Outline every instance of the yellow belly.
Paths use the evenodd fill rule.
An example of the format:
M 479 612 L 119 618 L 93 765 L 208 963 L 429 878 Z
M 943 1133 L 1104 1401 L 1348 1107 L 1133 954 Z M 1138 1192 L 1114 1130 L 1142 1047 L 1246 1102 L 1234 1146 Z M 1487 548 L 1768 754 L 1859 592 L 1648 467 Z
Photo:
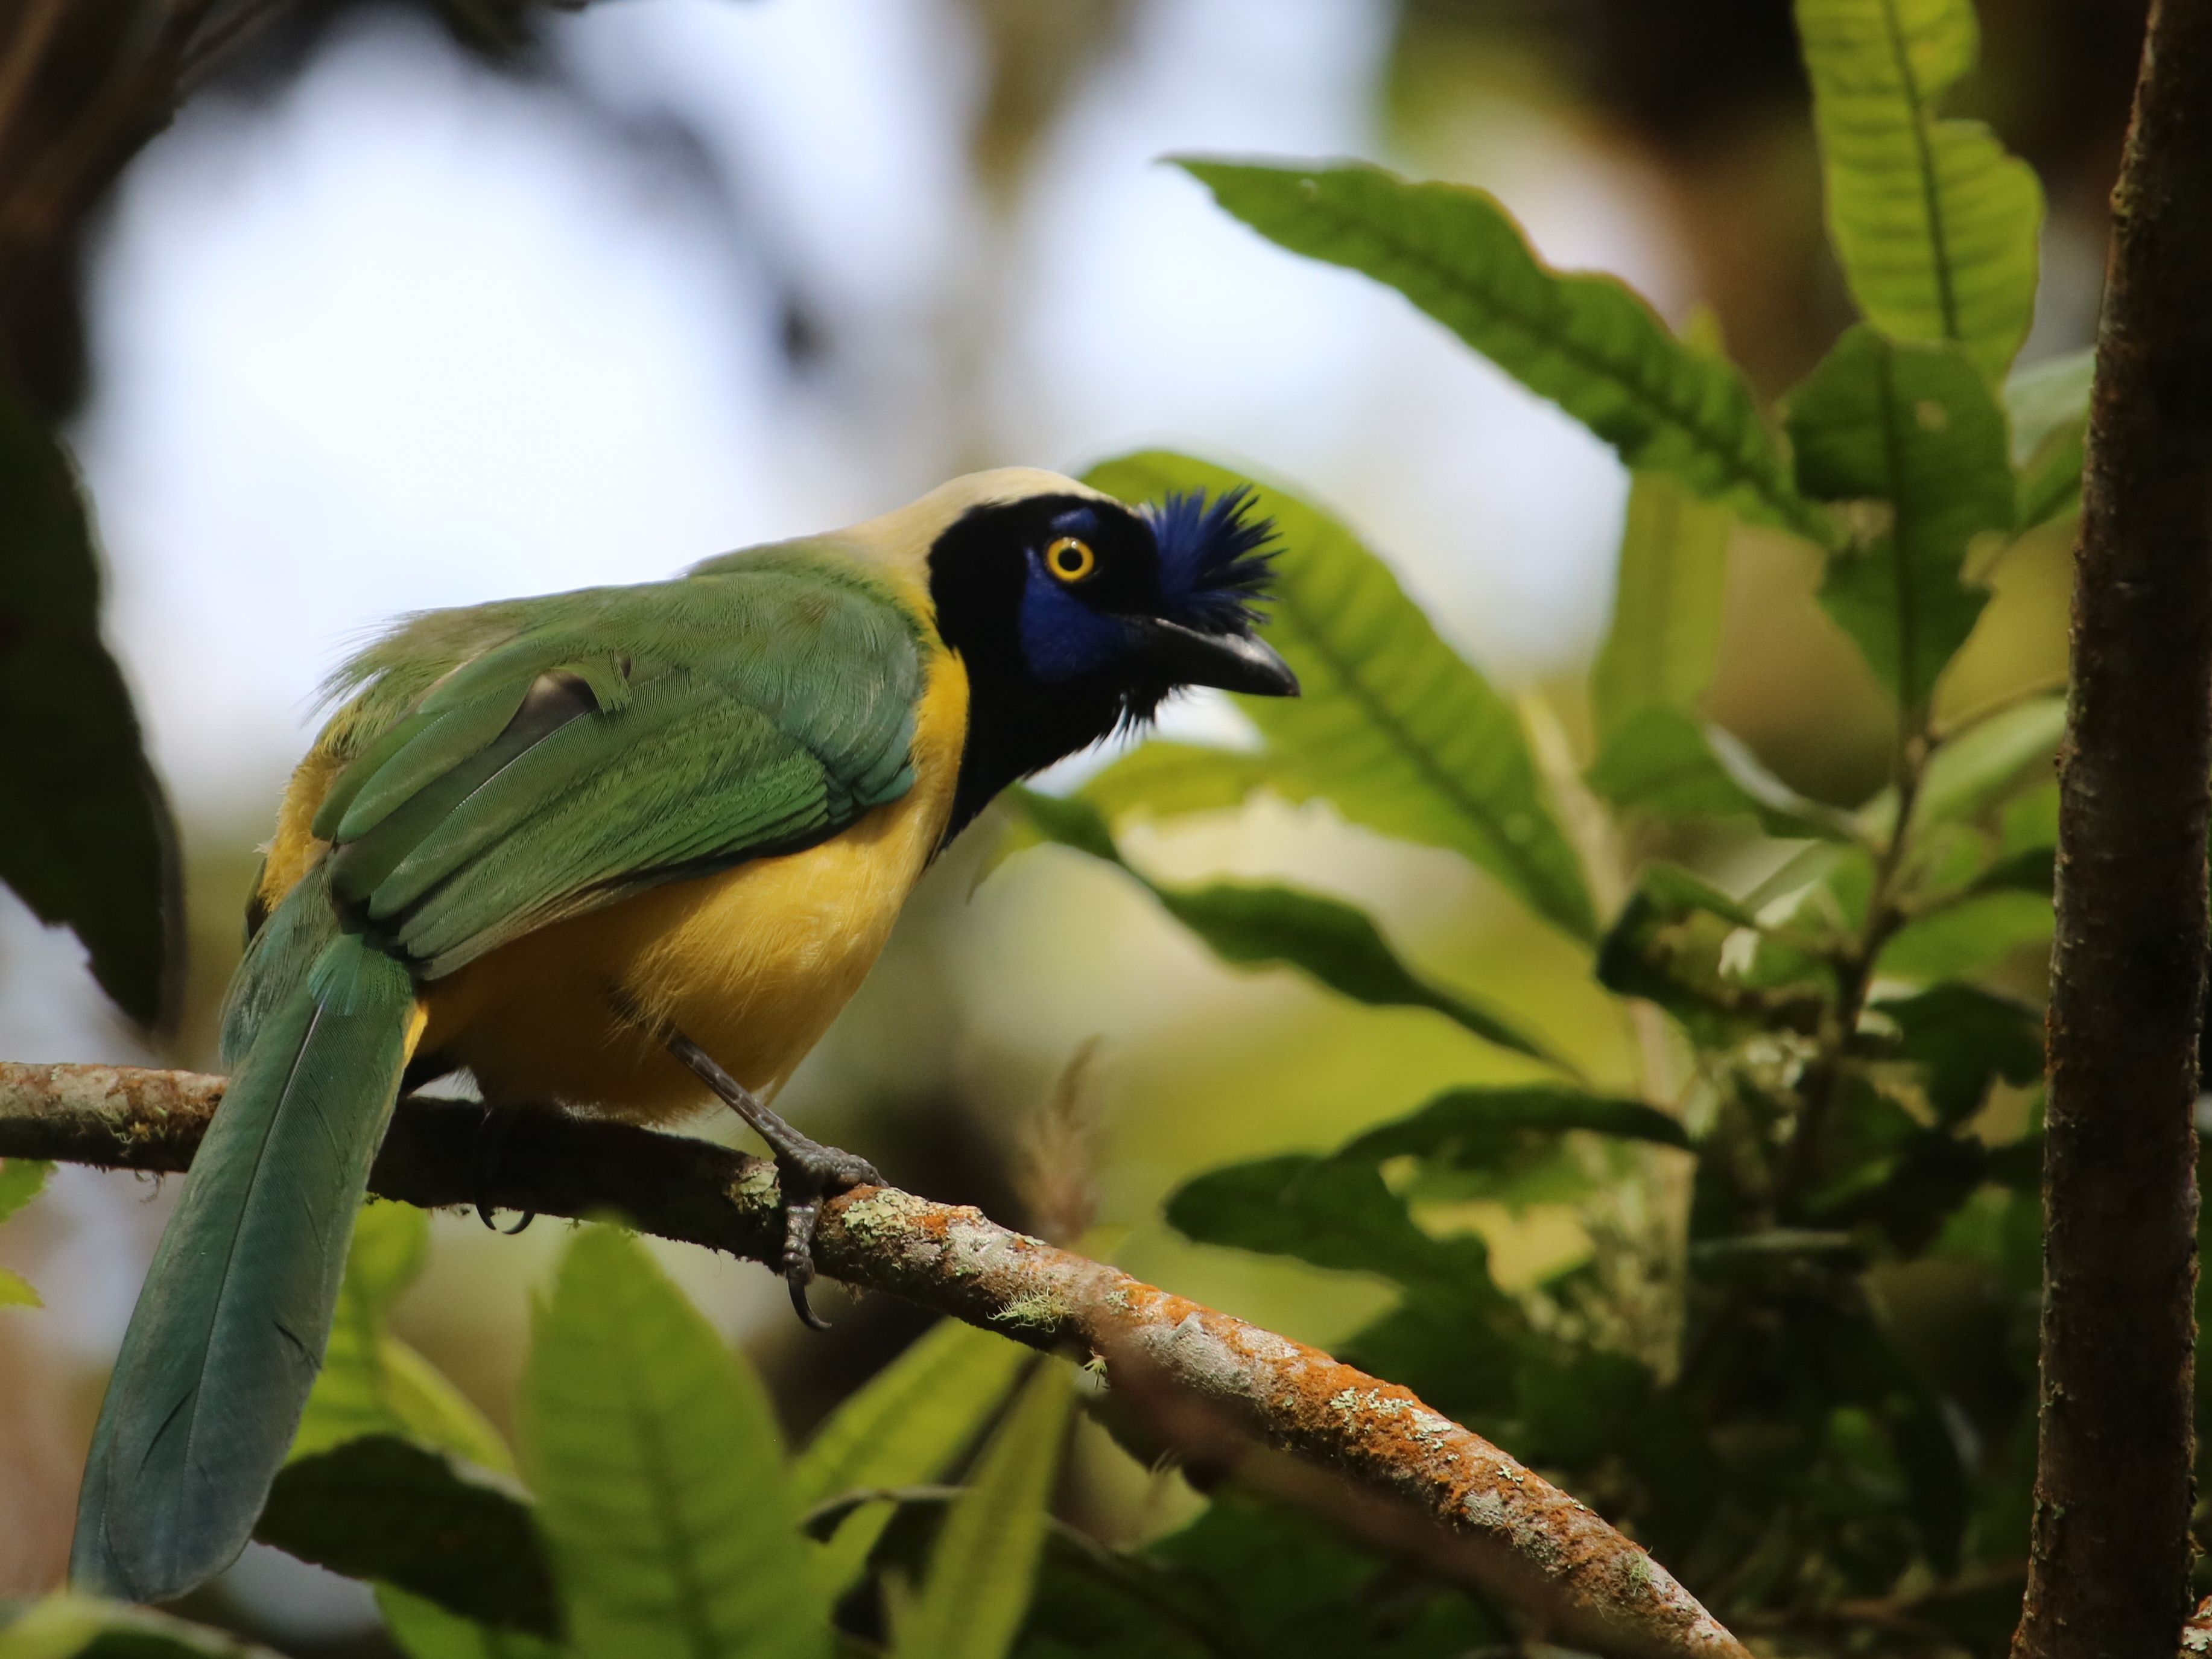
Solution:
M 663 1048 L 665 1032 L 680 1030 L 754 1091 L 770 1097 L 826 1031 L 875 962 L 948 823 L 966 720 L 967 677 L 957 659 L 942 653 L 933 661 L 913 743 L 915 787 L 822 844 L 801 852 L 752 860 L 717 874 L 666 885 L 528 934 L 422 988 L 428 1019 L 417 1051 L 449 1056 L 471 1068 L 489 1101 L 569 1104 L 636 1120 L 663 1120 L 708 1105 L 712 1097 Z
M 683 1031 L 755 1092 L 770 1096 L 822 1036 L 876 960 L 945 819 L 909 794 L 819 847 L 661 888 L 525 937 L 425 988 L 429 1017 L 422 1051 L 448 1054 L 471 1067 L 488 1100 L 582 1104 L 623 1116 L 653 1119 L 690 1111 L 709 1099 L 695 1078 L 665 1054 L 664 1033 Z

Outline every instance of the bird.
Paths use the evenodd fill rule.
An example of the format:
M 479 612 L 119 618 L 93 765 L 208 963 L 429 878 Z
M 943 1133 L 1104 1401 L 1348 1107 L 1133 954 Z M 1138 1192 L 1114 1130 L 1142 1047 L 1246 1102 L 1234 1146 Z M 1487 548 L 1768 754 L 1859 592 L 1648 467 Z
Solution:
M 842 530 L 719 556 L 670 580 L 582 590 L 407 616 L 344 665 L 325 690 L 335 710 L 288 784 L 247 911 L 248 947 L 224 1000 L 220 1047 L 229 1081 L 152 1261 L 105 1395 L 81 1493 L 70 1572 L 79 1588 L 140 1602 L 171 1600 L 211 1578 L 242 1551 L 295 1431 L 326 1343 L 354 1218 L 395 1101 L 406 1087 L 465 1069 L 488 1105 L 570 1108 L 657 1125 L 724 1102 L 769 1144 L 786 1210 L 781 1269 L 805 1321 L 815 1218 L 826 1197 L 882 1178 L 867 1161 L 803 1136 L 767 1105 L 859 986 L 930 862 L 1009 784 L 1152 718 L 1169 695 L 1188 686 L 1296 696 L 1294 672 L 1259 635 L 1279 539 L 1247 487 L 1132 505 L 1054 472 L 1011 467 L 957 477 L 906 506 Z

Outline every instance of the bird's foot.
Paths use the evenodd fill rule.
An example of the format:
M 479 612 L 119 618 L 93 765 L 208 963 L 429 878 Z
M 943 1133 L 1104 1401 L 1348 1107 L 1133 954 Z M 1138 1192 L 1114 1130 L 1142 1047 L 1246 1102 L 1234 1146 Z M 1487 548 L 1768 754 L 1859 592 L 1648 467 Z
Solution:
M 811 1248 L 822 1205 L 827 1199 L 856 1186 L 885 1184 L 875 1167 L 864 1158 L 811 1140 L 775 1114 L 689 1038 L 677 1032 L 665 1039 L 668 1050 L 747 1122 L 769 1146 L 776 1164 L 786 1220 L 781 1266 L 795 1310 L 805 1324 L 821 1331 L 830 1327 L 810 1309 L 806 1291 L 815 1275 Z
M 486 1105 L 475 1135 L 479 1193 L 491 1184 L 517 1114 L 511 1109 Z M 486 1197 L 480 1195 L 472 1206 L 479 1219 L 487 1229 L 511 1236 L 521 1233 L 535 1220 L 535 1212 L 524 1212 L 514 1224 L 501 1228 L 494 1218 L 494 1206 Z
M 868 1160 L 837 1148 L 822 1146 L 784 1126 L 789 1138 L 774 1145 L 786 1224 L 781 1266 L 796 1314 L 810 1327 L 821 1331 L 830 1328 L 810 1307 L 806 1290 L 815 1275 L 811 1246 L 823 1202 L 828 1198 L 860 1185 L 884 1185 L 882 1176 Z

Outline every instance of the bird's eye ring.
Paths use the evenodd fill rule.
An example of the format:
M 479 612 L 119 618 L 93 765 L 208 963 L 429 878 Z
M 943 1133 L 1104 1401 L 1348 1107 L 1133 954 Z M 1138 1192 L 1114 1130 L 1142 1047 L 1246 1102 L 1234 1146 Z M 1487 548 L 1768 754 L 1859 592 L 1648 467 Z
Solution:
M 1044 559 L 1048 568 L 1055 577 L 1065 583 L 1077 583 L 1090 576 L 1097 568 L 1097 556 L 1087 542 L 1073 537 L 1061 537 L 1052 542 L 1045 550 Z

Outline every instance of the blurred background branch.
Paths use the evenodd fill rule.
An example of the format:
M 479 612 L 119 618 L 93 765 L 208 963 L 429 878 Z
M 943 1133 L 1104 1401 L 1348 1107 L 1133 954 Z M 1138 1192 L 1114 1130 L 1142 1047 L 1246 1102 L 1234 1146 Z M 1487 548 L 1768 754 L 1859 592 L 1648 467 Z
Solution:
M 85 370 L 81 307 L 82 240 L 88 214 L 136 153 L 169 123 L 180 102 L 232 51 L 281 12 L 288 0 L 21 0 L 0 12 L 0 369 L 50 417 L 70 412 L 82 394 Z

